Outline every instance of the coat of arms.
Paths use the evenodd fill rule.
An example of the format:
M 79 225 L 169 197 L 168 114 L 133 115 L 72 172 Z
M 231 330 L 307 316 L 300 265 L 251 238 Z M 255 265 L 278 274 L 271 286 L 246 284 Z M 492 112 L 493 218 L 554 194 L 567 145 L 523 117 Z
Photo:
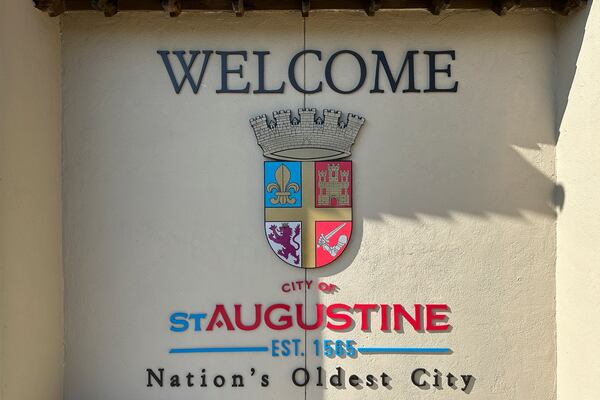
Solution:
M 264 199 L 265 233 L 270 247 L 281 260 L 295 267 L 310 268 L 319 268 L 332 262 L 340 256 L 348 245 L 352 230 L 352 162 L 347 159 L 351 154 L 351 147 L 364 121 L 360 116 L 348 114 L 346 121 L 341 121 L 341 111 L 324 110 L 322 118 L 317 116 L 317 109 L 299 109 L 299 118 L 293 118 L 290 110 L 273 112 L 274 119 L 269 121 L 266 114 L 249 120 L 259 144 L 268 160 L 264 164 Z

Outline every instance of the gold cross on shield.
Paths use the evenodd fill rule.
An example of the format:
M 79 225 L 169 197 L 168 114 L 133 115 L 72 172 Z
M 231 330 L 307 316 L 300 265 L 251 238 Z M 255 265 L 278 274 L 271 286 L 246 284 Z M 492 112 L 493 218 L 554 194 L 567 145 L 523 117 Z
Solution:
M 317 221 L 352 221 L 352 208 L 319 208 L 315 207 L 315 162 L 301 162 L 302 180 L 302 207 L 298 208 L 269 208 L 265 207 L 265 222 L 273 222 L 298 221 L 302 222 L 301 229 L 302 244 L 301 251 L 301 266 L 304 268 L 315 268 L 316 264 L 316 236 L 315 229 Z

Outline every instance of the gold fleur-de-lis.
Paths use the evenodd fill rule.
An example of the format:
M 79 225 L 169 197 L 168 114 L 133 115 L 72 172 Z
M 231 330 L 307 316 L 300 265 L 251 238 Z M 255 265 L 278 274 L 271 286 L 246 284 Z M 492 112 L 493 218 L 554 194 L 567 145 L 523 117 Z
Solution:
M 289 183 L 292 174 L 289 169 L 282 163 L 275 171 L 275 177 L 276 183 L 271 183 L 266 187 L 267 192 L 274 192 L 275 197 L 271 198 L 270 200 L 272 204 L 279 204 L 284 205 L 288 204 L 292 205 L 296 203 L 296 199 L 290 197 L 292 189 L 295 193 L 299 192 L 299 185 L 293 182 Z

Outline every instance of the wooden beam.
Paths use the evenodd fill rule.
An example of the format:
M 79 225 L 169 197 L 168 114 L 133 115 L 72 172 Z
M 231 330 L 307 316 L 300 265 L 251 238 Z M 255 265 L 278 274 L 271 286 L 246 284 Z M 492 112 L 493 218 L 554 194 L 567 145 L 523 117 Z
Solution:
M 434 15 L 439 15 L 442 11 L 447 9 L 450 5 L 450 0 L 432 0 L 430 5 L 429 7 L 429 11 Z
M 161 0 L 161 5 L 166 12 L 169 13 L 170 17 L 176 17 L 181 13 L 182 9 L 182 7 L 181 0 Z
M 57 16 L 61 14 L 65 11 L 65 5 L 64 0 L 33 0 L 35 7 L 43 12 L 47 12 L 49 16 L 53 17 Z
M 105 17 L 110 17 L 114 15 L 118 12 L 118 0 L 91 0 L 91 5 L 93 9 L 104 12 Z
M 244 14 L 245 9 L 244 8 L 244 0 L 231 0 L 232 8 L 237 18 L 238 17 L 242 17 Z
M 309 5 L 311 14 L 314 10 L 361 10 L 373 14 L 380 6 L 380 10 L 395 10 L 412 9 L 429 10 L 434 12 L 441 11 L 447 5 L 436 0 L 381 0 L 377 1 L 359 0 L 316 0 L 312 1 L 302 0 L 248 0 L 244 2 L 244 9 L 261 12 L 267 10 L 280 11 L 300 11 L 304 4 L 304 12 Z M 565 15 L 584 5 L 586 0 L 520 0 L 520 9 L 527 9 L 536 11 L 553 9 L 557 14 Z M 492 6 L 492 1 L 496 2 L 496 11 L 501 14 L 507 12 L 512 8 L 507 2 L 503 8 L 501 0 L 451 0 L 448 9 L 459 10 L 489 10 Z M 232 11 L 232 0 L 181 0 L 182 11 Z M 118 11 L 164 11 L 160 0 L 118 0 Z M 90 0 L 62 0 L 58 3 L 53 3 L 57 0 L 34 0 L 42 9 L 48 4 L 64 4 L 65 11 L 93 10 Z M 94 0 L 98 3 L 105 0 Z
M 310 0 L 301 0 L 301 9 L 302 15 L 305 19 L 306 18 L 309 16 L 310 8 Z
M 381 5 L 382 1 L 380 0 L 368 0 L 365 9 L 366 14 L 369 16 L 374 16 L 377 10 L 378 11 L 381 7 Z
M 521 6 L 521 0 L 492 0 L 492 4 L 491 8 L 493 12 L 500 16 L 504 16 L 509 12 Z
M 577 10 L 581 8 L 585 5 L 585 0 L 551 0 L 551 10 L 561 15 L 566 16 Z

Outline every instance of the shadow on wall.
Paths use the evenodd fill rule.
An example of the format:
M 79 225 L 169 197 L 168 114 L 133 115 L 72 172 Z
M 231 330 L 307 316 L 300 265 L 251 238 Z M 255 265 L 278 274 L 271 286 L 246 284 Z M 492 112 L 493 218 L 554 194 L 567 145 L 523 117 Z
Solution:
M 573 46 L 568 46 L 570 55 L 560 62 L 568 66 L 567 79 L 560 79 L 559 95 L 556 99 L 556 123 L 554 133 L 551 129 L 533 131 L 519 130 L 520 122 L 509 118 L 498 118 L 489 131 L 472 129 L 461 132 L 449 126 L 446 131 L 439 131 L 425 121 L 418 132 L 400 132 L 395 135 L 378 135 L 375 126 L 372 130 L 368 121 L 389 117 L 384 109 L 380 115 L 369 115 L 353 149 L 354 207 L 352 240 L 347 250 L 336 263 L 322 270 L 310 271 L 309 275 L 320 278 L 334 276 L 350 266 L 356 257 L 363 239 L 363 223 L 365 219 L 380 220 L 385 215 L 415 220 L 429 216 L 453 220 L 455 215 L 475 216 L 483 219 L 498 216 L 520 219 L 531 213 L 553 220 L 564 205 L 566 193 L 563 185 L 555 182 L 545 170 L 554 170 L 554 153 L 550 148 L 556 145 L 560 132 L 559 128 L 567 103 L 567 95 L 560 96 L 561 92 L 568 93 L 576 71 L 576 61 L 583 39 L 584 31 L 571 32 Z M 587 18 L 589 11 L 588 7 L 572 18 Z M 571 24 L 567 19 L 562 18 L 556 24 Z M 511 107 L 519 106 L 514 104 L 504 110 L 508 116 Z M 481 115 L 473 115 L 472 119 L 479 119 Z M 397 190 L 390 190 L 390 185 L 395 186 Z M 331 104 L 322 104 L 325 109 Z M 368 202 L 369 207 L 360 207 Z
M 536 71 L 528 70 L 521 73 L 503 71 L 493 78 L 489 91 L 481 90 L 487 78 L 470 77 L 470 87 L 450 102 L 443 102 L 443 110 L 437 100 L 427 95 L 415 95 L 409 98 L 396 97 L 386 102 L 383 97 L 369 99 L 377 102 L 377 107 L 367 107 L 366 121 L 353 147 L 353 228 L 351 244 L 339 260 L 317 275 L 330 276 L 343 270 L 353 263 L 363 240 L 363 220 L 378 220 L 390 216 L 413 220 L 436 218 L 452 220 L 466 216 L 486 219 L 496 216 L 518 219 L 534 214 L 553 219 L 565 203 L 566 189 L 553 179 L 555 135 L 558 131 L 553 122 L 554 100 L 548 97 L 532 107 L 535 98 L 523 98 L 522 75 Z M 347 98 L 339 100 L 347 104 L 335 104 L 326 96 L 308 96 L 307 105 L 321 109 L 335 108 L 360 114 L 363 99 Z M 551 96 L 554 88 L 553 68 L 549 67 L 531 84 L 539 86 L 538 96 Z M 576 46 L 571 48 L 572 76 L 582 37 L 581 32 Z M 383 126 L 379 122 L 404 117 L 395 127 Z M 545 63 L 554 61 L 551 54 L 555 49 L 548 45 Z M 579 12 L 587 17 L 588 9 Z
M 375 127 L 371 128 L 367 120 L 354 145 L 353 166 L 353 227 L 351 243 L 337 262 L 316 273 L 321 277 L 334 275 L 351 265 L 358 253 L 363 239 L 363 220 L 380 220 L 386 215 L 414 220 L 433 217 L 452 220 L 462 215 L 484 218 L 499 216 L 521 219 L 528 213 L 555 218 L 557 209 L 561 210 L 565 200 L 565 188 L 540 169 L 548 169 L 554 161 L 552 135 L 549 131 L 544 136 L 514 129 L 519 122 L 514 122 L 509 134 L 502 134 L 502 128 L 496 128 L 491 132 L 470 131 L 462 132 L 450 129 L 442 132 L 423 126 L 419 132 L 410 133 L 400 132 L 396 135 L 378 135 Z M 536 152 L 536 162 L 532 161 L 532 152 Z M 379 117 L 368 115 L 373 119 Z

